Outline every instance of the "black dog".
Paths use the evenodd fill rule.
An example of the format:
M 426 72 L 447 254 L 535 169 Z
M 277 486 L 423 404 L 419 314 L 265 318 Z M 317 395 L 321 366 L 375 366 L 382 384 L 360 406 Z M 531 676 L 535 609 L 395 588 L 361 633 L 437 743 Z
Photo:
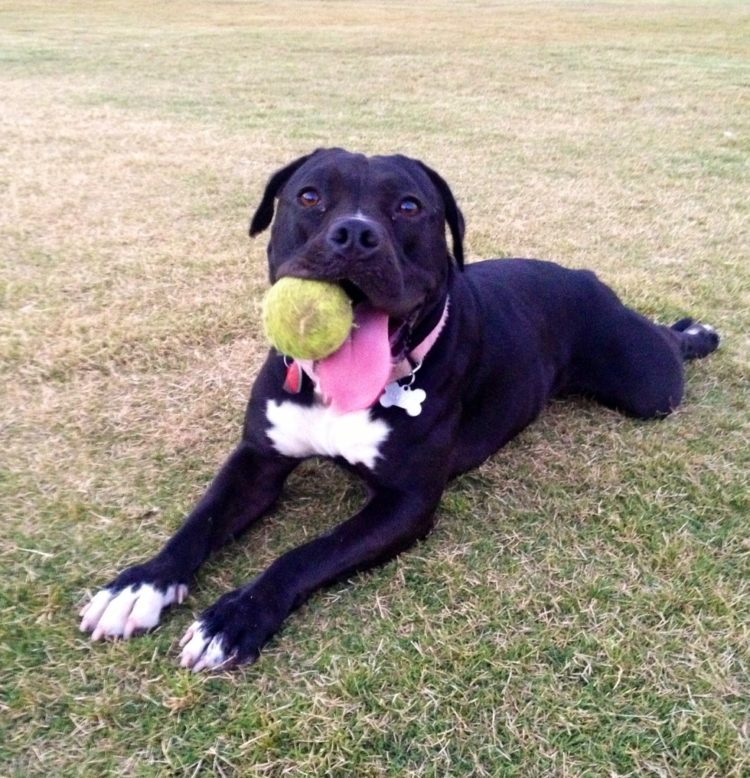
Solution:
M 579 393 L 641 419 L 665 416 L 679 404 L 683 394 L 683 360 L 706 356 L 720 341 L 713 329 L 685 318 L 671 327 L 659 326 L 626 307 L 591 271 L 567 270 L 553 263 L 522 259 L 485 261 L 463 268 L 463 219 L 446 181 L 421 162 L 400 156 L 370 158 L 336 149 L 315 151 L 273 174 L 250 226 L 252 236 L 270 226 L 279 200 L 268 249 L 271 282 L 288 275 L 339 282 L 352 299 L 356 322 L 349 340 L 333 357 L 302 365 L 271 351 L 253 388 L 246 413 L 243 438 L 181 529 L 152 560 L 124 571 L 84 607 L 81 630 L 92 632 L 92 638 L 129 636 L 157 625 L 162 608 L 185 599 L 189 582 L 210 553 L 245 530 L 274 504 L 285 480 L 301 459 L 316 455 L 329 457 L 363 477 L 369 489 L 370 499 L 361 511 L 328 533 L 286 553 L 249 584 L 220 598 L 190 627 L 182 642 L 182 665 L 195 670 L 253 660 L 289 614 L 321 586 L 387 560 L 428 533 L 443 490 L 451 478 L 480 464 L 533 420 L 551 397 Z M 452 256 L 446 242 L 446 223 L 452 237 Z

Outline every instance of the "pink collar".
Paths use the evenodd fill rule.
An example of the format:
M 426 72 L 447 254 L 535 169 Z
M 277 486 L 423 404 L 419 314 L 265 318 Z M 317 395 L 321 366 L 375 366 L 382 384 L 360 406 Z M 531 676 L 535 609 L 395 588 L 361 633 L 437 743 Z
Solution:
M 420 342 L 411 352 L 399 362 L 394 364 L 388 384 L 398 380 L 414 373 L 414 364 L 421 364 L 437 340 L 448 319 L 448 313 L 450 301 L 450 297 L 447 297 L 440 320 L 430 332 L 425 339 Z

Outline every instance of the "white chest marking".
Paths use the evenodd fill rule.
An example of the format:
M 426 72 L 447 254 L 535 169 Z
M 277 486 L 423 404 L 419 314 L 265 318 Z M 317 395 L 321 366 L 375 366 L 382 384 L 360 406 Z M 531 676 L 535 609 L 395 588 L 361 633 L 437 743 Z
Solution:
M 384 421 L 371 419 L 369 410 L 365 409 L 343 414 L 334 412 L 331 408 L 321 405 L 303 406 L 293 402 L 269 400 L 266 413 L 270 426 L 267 433 L 275 448 L 282 455 L 301 458 L 314 455 L 341 456 L 351 464 L 362 464 L 372 469 L 380 455 L 380 447 L 390 434 L 390 428 Z

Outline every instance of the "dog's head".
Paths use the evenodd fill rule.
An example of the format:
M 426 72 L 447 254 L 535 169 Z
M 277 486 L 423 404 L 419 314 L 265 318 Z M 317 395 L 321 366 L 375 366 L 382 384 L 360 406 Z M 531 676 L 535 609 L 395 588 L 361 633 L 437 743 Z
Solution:
M 284 275 L 340 282 L 357 303 L 363 297 L 395 318 L 407 319 L 434 297 L 443 293 L 451 261 L 462 267 L 464 221 L 448 185 L 438 174 L 419 161 L 398 155 L 370 157 L 337 149 L 320 150 L 291 162 L 271 177 L 249 228 L 252 237 L 269 227 L 274 215 L 274 201 L 279 198 L 268 249 L 270 277 L 273 283 Z M 448 249 L 445 236 L 446 223 L 453 238 L 453 261 Z
M 325 149 L 297 159 L 271 176 L 249 228 L 253 237 L 273 223 L 268 250 L 270 279 L 272 283 L 285 276 L 318 279 L 340 283 L 352 300 L 356 311 L 368 311 L 368 321 L 380 321 L 392 360 L 400 360 L 436 321 L 443 309 L 451 268 L 462 268 L 464 222 L 451 191 L 440 175 L 419 161 L 398 155 L 369 157 L 336 149 Z M 446 225 L 452 235 L 452 255 L 446 242 Z

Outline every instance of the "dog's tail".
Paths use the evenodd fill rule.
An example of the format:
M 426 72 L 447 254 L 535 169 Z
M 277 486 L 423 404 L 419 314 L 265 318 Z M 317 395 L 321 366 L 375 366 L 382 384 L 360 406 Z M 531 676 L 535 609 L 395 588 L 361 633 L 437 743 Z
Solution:
M 693 318 L 687 317 L 675 322 L 670 328 L 677 336 L 680 349 L 684 360 L 689 360 L 706 357 L 718 348 L 720 341 L 720 337 L 716 330 L 709 325 L 696 322 Z

